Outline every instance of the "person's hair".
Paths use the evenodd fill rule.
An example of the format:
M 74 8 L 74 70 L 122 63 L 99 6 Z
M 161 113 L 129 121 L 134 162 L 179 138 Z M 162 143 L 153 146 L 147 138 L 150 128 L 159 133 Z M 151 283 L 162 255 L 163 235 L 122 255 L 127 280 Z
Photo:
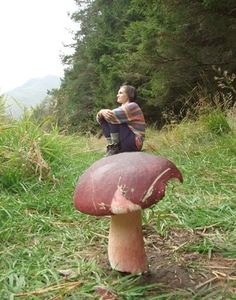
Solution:
M 128 97 L 130 102 L 136 102 L 137 100 L 137 93 L 135 87 L 134 87 L 130 85 L 124 84 L 120 87 L 123 87 L 125 89 L 125 93 L 126 93 Z

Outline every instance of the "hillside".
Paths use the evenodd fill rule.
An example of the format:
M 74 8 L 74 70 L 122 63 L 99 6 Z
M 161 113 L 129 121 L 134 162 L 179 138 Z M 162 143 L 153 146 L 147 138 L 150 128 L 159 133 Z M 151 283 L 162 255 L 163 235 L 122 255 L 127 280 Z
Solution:
M 27 108 L 34 107 L 42 101 L 47 95 L 49 91 L 60 86 L 60 77 L 52 75 L 49 75 L 44 77 L 31 79 L 22 85 L 5 93 L 6 101 L 9 113 L 14 117 L 19 118 L 22 113 L 23 108 Z
M 77 179 L 91 165 L 103 157 L 105 149 L 105 140 L 90 136 L 68 135 L 58 134 L 57 130 L 43 134 L 44 122 L 38 124 L 28 118 L 22 119 L 13 124 L 0 124 L 1 137 L 0 142 L 0 198 L 1 202 L 0 213 L 0 270 L 0 299 L 58 299 L 69 300 L 74 299 L 173 300 L 202 299 L 206 300 L 235 299 L 236 283 L 236 228 L 235 181 L 236 167 L 235 110 L 227 111 L 227 115 L 212 109 L 210 113 L 201 117 L 196 121 L 186 120 L 180 124 L 172 124 L 159 131 L 148 127 L 143 152 L 159 155 L 173 161 L 183 174 L 184 180 L 183 184 L 173 181 L 169 182 L 164 198 L 152 208 L 143 211 L 143 231 L 146 252 L 149 264 L 149 272 L 133 276 L 112 270 L 108 260 L 107 249 L 109 237 L 110 217 L 99 218 L 81 213 L 75 210 L 72 199 Z M 101 297 L 102 293 L 109 297 Z

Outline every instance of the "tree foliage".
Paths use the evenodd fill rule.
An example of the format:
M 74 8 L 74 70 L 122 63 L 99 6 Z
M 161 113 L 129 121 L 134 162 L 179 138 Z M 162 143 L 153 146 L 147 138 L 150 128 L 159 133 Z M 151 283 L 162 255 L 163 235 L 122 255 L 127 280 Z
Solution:
M 163 121 L 162 112 L 171 110 L 178 114 L 183 108 L 186 96 L 199 83 L 206 85 L 210 93 L 214 94 L 218 88 L 217 83 L 213 80 L 214 74 L 213 65 L 234 74 L 236 70 L 236 38 L 236 10 L 235 1 L 203 0 L 194 1 L 186 0 L 129 0 L 104 0 L 82 1 L 76 0 L 79 10 L 72 15 L 74 21 L 80 24 L 80 29 L 75 34 L 74 54 L 70 56 L 65 56 L 63 60 L 66 66 L 64 79 L 60 89 L 53 92 L 57 100 L 57 115 L 60 125 L 71 130 L 90 131 L 96 131 L 95 113 L 100 108 L 115 106 L 116 91 L 121 83 L 127 82 L 135 86 L 138 90 L 139 100 L 148 122 L 161 125 Z

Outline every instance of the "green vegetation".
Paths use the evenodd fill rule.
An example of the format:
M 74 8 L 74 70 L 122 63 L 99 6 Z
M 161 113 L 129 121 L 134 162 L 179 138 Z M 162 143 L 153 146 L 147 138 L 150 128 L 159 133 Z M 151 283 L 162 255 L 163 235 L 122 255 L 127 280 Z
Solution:
M 183 1 L 157 0 L 118 0 L 108 1 L 102 0 L 84 1 L 76 0 L 78 9 L 72 16 L 73 21 L 79 25 L 79 29 L 74 35 L 73 54 L 62 59 L 65 64 L 65 75 L 60 89 L 53 92 L 55 106 L 50 109 L 55 112 L 60 126 L 71 132 L 81 131 L 93 133 L 96 129 L 95 113 L 101 108 L 114 107 L 118 88 L 122 83 L 127 82 L 135 86 L 138 90 L 139 101 L 149 124 L 156 124 L 160 128 L 164 123 L 163 112 L 169 114 L 173 111 L 179 114 L 180 119 L 184 118 L 193 104 L 199 101 L 193 92 L 198 84 L 206 86 L 209 98 L 213 99 L 215 94 L 219 93 L 221 102 L 225 102 L 222 91 L 234 93 L 231 104 L 235 102 L 236 91 L 231 84 L 235 78 L 236 68 L 235 52 L 236 46 L 236 33 L 235 0 L 229 0 L 222 1 L 216 0 Z
M 145 243 L 150 264 L 150 273 L 139 276 L 128 276 L 111 270 L 107 260 L 107 239 L 109 227 L 109 218 L 101 219 L 76 212 L 71 201 L 78 176 L 96 160 L 102 157 L 105 145 L 103 139 L 76 135 L 64 136 L 54 127 L 50 132 L 46 132 L 48 120 L 38 124 L 28 115 L 16 122 L 5 118 L 4 113 L 0 113 L 0 160 L 1 164 L 0 177 L 0 241 L 0 299 L 99 299 L 104 291 L 110 295 L 110 299 L 156 299 L 235 299 L 236 279 L 235 269 L 236 261 L 236 210 L 235 185 L 236 163 L 235 110 L 220 111 L 212 109 L 210 115 L 205 114 L 194 121 L 186 120 L 177 125 L 172 122 L 159 131 L 153 128 L 148 129 L 144 151 L 164 156 L 176 163 L 184 175 L 184 185 L 172 181 L 168 186 L 165 197 L 158 205 L 144 211 L 144 225 Z

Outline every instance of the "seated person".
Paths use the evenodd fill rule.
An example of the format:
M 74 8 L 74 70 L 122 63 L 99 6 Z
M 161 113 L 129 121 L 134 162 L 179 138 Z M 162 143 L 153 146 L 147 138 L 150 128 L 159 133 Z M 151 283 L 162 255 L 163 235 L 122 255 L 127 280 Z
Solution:
M 104 135 L 107 141 L 107 152 L 105 156 L 108 156 L 123 152 L 140 151 L 142 148 L 145 135 L 145 121 L 143 113 L 138 104 L 136 103 L 137 97 L 136 89 L 132 86 L 128 85 L 122 85 L 119 90 L 117 96 L 117 101 L 120 105 L 119 107 L 112 110 L 108 109 L 101 109 L 97 114 L 96 118 L 98 122 L 101 126 Z

